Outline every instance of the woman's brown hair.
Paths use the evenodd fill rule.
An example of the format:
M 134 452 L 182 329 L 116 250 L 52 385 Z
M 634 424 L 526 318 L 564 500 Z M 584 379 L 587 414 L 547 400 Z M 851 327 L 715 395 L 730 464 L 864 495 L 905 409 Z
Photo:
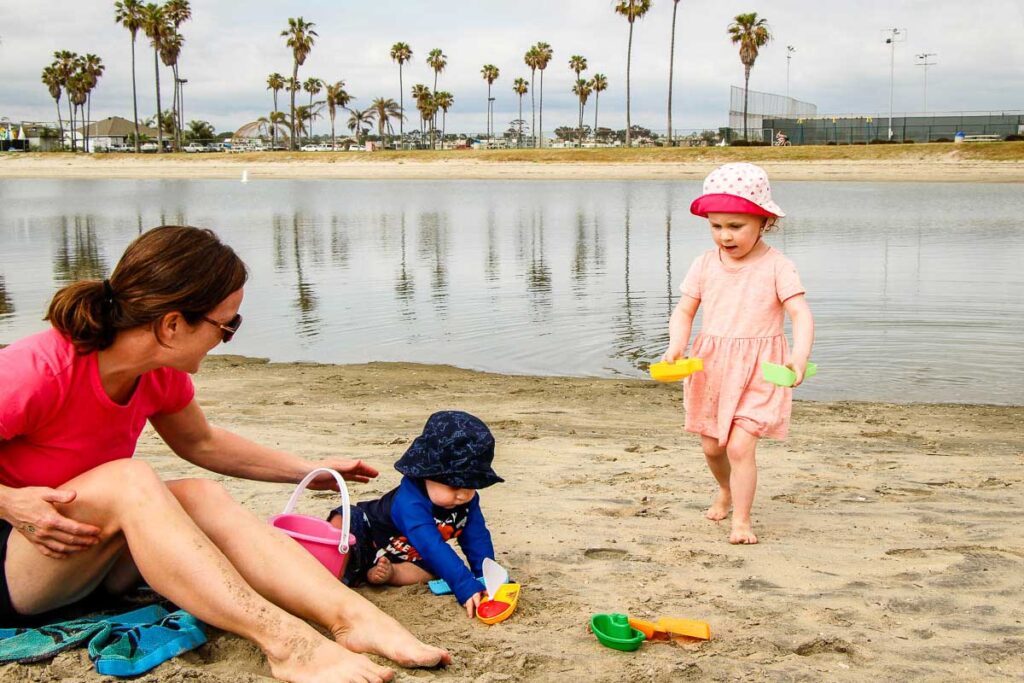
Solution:
M 231 294 L 242 287 L 247 279 L 247 269 L 241 259 L 210 230 L 184 226 L 161 226 L 148 231 L 137 238 L 129 245 L 108 280 L 78 281 L 59 290 L 52 300 L 45 318 L 71 341 L 79 353 L 85 354 L 107 348 L 113 343 L 118 331 L 151 324 L 159 342 L 158 324 L 167 313 L 180 312 L 188 323 L 194 325 Z

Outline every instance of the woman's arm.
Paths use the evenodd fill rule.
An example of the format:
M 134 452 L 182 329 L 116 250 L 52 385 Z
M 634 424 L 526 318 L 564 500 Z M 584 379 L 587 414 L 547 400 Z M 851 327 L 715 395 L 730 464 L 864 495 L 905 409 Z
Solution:
M 337 470 L 346 479 L 363 482 L 377 476 L 378 471 L 358 460 L 334 458 L 314 462 L 283 451 L 267 448 L 227 430 L 210 425 L 198 404 L 194 400 L 178 413 L 154 415 L 150 419 L 155 429 L 176 454 L 199 467 L 221 474 L 253 480 L 273 482 L 298 482 L 309 472 L 318 467 L 326 467 Z M 310 488 L 336 488 L 333 478 L 327 475 L 311 482 Z
M 662 361 L 672 362 L 684 356 L 689 342 L 693 320 L 700 303 L 700 300 L 684 294 L 681 297 L 670 318 L 669 325 L 670 342 L 667 351 L 663 354 Z
M 803 380 L 806 367 L 814 341 L 814 319 L 804 294 L 800 294 L 786 299 L 783 305 L 792 322 L 794 345 L 790 355 L 790 362 L 785 365 L 796 372 L 797 377 L 794 386 L 799 386 Z

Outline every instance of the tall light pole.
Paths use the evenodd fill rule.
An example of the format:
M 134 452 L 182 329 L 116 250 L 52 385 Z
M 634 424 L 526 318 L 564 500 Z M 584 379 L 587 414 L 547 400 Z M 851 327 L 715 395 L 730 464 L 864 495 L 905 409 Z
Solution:
M 919 60 L 916 65 L 924 67 L 924 107 L 923 112 L 927 113 L 928 109 L 927 88 L 928 83 L 927 78 L 928 66 L 937 64 L 937 62 L 929 61 L 929 58 L 933 57 L 937 57 L 937 53 L 922 53 L 915 56 Z
M 796 50 L 793 45 L 787 45 L 786 49 L 787 51 L 786 57 L 787 61 L 786 91 L 787 99 L 790 95 L 790 64 L 793 54 Z
M 890 28 L 888 29 L 883 29 L 883 35 L 886 35 L 885 43 L 890 46 L 890 76 L 889 109 L 888 132 L 888 140 L 892 140 L 894 133 L 892 125 L 893 113 L 894 70 L 894 64 L 895 42 L 905 42 L 907 36 L 907 32 L 905 28 Z

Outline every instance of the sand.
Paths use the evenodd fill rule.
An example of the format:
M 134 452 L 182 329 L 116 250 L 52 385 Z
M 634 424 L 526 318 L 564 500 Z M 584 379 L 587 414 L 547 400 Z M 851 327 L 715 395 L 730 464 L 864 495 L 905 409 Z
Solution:
M 114 154 L 99 155 L 39 154 L 9 154 L 0 156 L 0 179 L 25 178 L 144 179 L 239 179 L 244 170 L 250 179 L 394 179 L 647 180 L 701 179 L 723 159 L 647 162 L 560 162 L 488 161 L 486 155 L 466 151 L 465 158 L 450 157 L 427 161 L 375 158 L 371 153 L 307 153 L 303 155 L 243 154 L 148 155 Z M 774 180 L 896 181 L 933 182 L 1024 182 L 1024 162 L 963 159 L 950 155 L 863 160 L 758 161 Z
M 276 364 L 234 357 L 212 357 L 197 377 L 199 401 L 212 421 L 267 444 L 314 456 L 335 454 L 366 459 L 383 471 L 377 482 L 351 486 L 355 500 L 377 496 L 399 482 L 392 465 L 432 411 L 445 408 L 469 409 L 492 425 L 498 444 L 496 467 L 508 482 L 483 491 L 483 504 L 500 560 L 525 587 L 518 611 L 508 622 L 490 627 L 468 620 L 452 598 L 433 597 L 424 586 L 360 590 L 422 638 L 451 649 L 455 662 L 443 671 L 399 671 L 398 680 L 473 682 L 519 681 L 874 680 L 976 681 L 1019 680 L 1024 674 L 1024 538 L 1020 529 L 1024 496 L 1024 407 L 797 402 L 789 441 L 762 443 L 754 521 L 762 544 L 740 548 L 727 544 L 728 526 L 701 517 L 714 489 L 695 438 L 681 431 L 681 389 L 645 381 L 500 376 L 437 366 L 382 364 L 351 366 Z M 210 644 L 161 666 L 140 680 L 149 683 L 267 681 L 270 673 L 256 648 L 235 636 L 212 630 Z M 714 631 L 710 643 L 647 643 L 635 654 L 603 649 L 586 630 L 591 613 L 618 610 L 639 617 L 676 616 L 707 620 Z M 99 681 L 82 649 L 45 664 L 0 667 L 2 681 Z M 264 517 L 279 512 L 291 492 L 290 486 L 221 479 L 244 504 Z M 168 478 L 200 474 L 147 431 L 139 452 Z M 321 514 L 335 504 L 335 495 L 320 492 L 304 500 L 304 511 Z

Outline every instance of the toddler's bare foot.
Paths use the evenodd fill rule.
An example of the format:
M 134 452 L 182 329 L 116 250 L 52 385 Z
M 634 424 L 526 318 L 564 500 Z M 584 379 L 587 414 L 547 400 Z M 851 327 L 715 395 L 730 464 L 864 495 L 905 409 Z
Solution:
M 392 577 L 394 570 L 392 563 L 385 557 L 381 557 L 374 566 L 367 573 L 367 579 L 369 583 L 376 585 L 386 584 Z
M 734 519 L 729 540 L 730 544 L 757 544 L 758 540 L 752 529 L 752 525 L 749 521 L 745 522 L 738 522 Z
M 720 489 L 715 499 L 712 504 L 705 513 L 706 518 L 713 521 L 719 521 L 728 517 L 731 506 L 731 493 L 726 489 Z

